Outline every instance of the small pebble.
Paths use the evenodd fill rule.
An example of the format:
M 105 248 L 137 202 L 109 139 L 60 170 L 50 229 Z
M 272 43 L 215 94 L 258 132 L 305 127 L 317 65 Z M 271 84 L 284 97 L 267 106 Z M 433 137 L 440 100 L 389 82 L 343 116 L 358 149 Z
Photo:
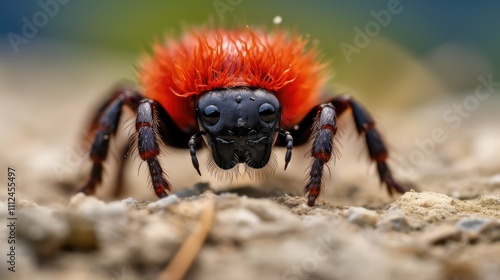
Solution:
M 469 233 L 478 234 L 484 229 L 485 225 L 489 223 L 492 219 L 478 218 L 468 218 L 460 220 L 456 225 L 456 228 L 460 230 L 461 231 Z
M 362 227 L 367 226 L 375 226 L 378 221 L 378 217 L 376 213 L 375 212 L 362 207 L 350 207 L 347 214 L 347 221 L 351 223 Z
M 405 231 L 406 231 L 410 230 L 410 226 L 403 212 L 397 207 L 392 206 L 389 210 L 385 216 L 376 224 L 377 228 L 384 230 Z
M 175 195 L 171 195 L 158 200 L 147 205 L 147 209 L 151 211 L 157 211 L 165 208 L 173 204 L 178 202 L 180 200 L 177 195 L 173 194 Z
M 128 198 L 121 200 L 121 203 L 128 207 L 130 207 L 136 205 L 137 205 L 138 201 L 131 197 L 128 197 Z
M 233 209 L 225 211 L 220 211 L 222 212 L 218 213 L 217 219 L 224 223 L 231 223 L 237 225 L 255 225 L 261 222 L 261 220 L 258 215 L 248 209 L 244 208 L 239 208 L 241 209 Z

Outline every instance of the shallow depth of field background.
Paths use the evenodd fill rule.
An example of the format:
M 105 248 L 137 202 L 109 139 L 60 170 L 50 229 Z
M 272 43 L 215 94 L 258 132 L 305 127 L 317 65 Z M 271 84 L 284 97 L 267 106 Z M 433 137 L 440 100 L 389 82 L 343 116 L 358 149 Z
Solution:
M 273 21 L 278 15 L 282 20 L 279 26 L 302 34 L 318 44 L 323 60 L 330 63 L 332 71 L 326 95 L 334 93 L 351 93 L 372 111 L 393 151 L 392 161 L 396 175 L 418 189 L 426 189 L 426 185 L 416 182 L 423 172 L 437 172 L 437 167 L 451 166 L 460 172 L 478 163 L 495 169 L 498 146 L 494 129 L 498 83 L 494 84 L 494 90 L 486 100 L 468 100 L 473 109 L 462 114 L 455 110 L 469 97 L 473 98 L 481 78 L 500 81 L 500 40 L 495 29 L 500 25 L 498 2 L 444 1 L 436 4 L 426 1 L 250 1 L 246 0 L 188 1 L 116 1 L 96 2 L 69 0 L 62 3 L 47 0 L 42 3 L 58 3 L 55 12 L 46 18 L 40 17 L 41 25 L 25 42 L 14 48 L 8 37 L 14 34 L 22 36 L 26 18 L 31 23 L 43 10 L 38 1 L 3 1 L 0 6 L 0 89 L 2 100 L 0 142 L 1 165 L 18 167 L 21 186 L 31 186 L 29 192 L 40 194 L 44 201 L 49 201 L 64 188 L 68 192 L 85 180 L 90 167 L 82 139 L 85 124 L 93 110 L 106 95 L 106 91 L 117 82 L 134 79 L 138 58 L 150 52 L 152 43 L 168 35 L 177 36 L 186 27 L 203 25 L 211 21 L 217 26 L 251 26 L 272 28 Z M 371 185 L 378 185 L 373 168 L 366 163 L 363 147 L 347 119 L 341 138 L 343 156 L 332 169 L 334 186 L 328 181 L 325 199 L 339 186 L 351 186 L 353 178 L 367 177 Z M 186 151 L 169 151 L 163 162 L 174 186 L 184 187 L 199 180 L 209 180 L 205 169 L 203 179 L 198 178 L 191 166 Z M 300 157 L 307 151 L 298 149 L 292 162 L 298 172 L 288 171 L 288 176 L 304 178 L 306 167 Z M 136 181 L 133 196 L 144 199 L 154 199 L 144 178 Z M 473 163 L 463 163 L 455 159 L 455 153 L 475 154 Z M 431 139 L 436 128 L 444 132 L 446 140 L 439 143 Z M 303 183 L 301 179 L 290 188 L 300 192 Z M 115 146 L 111 151 L 111 162 L 116 162 L 117 152 Z M 105 177 L 108 183 L 114 173 L 111 167 Z M 130 181 L 135 179 L 136 170 L 131 169 Z M 342 47 L 355 51 L 347 56 Z M 360 40 L 359 30 L 369 36 Z M 122 142 L 129 134 L 121 132 L 120 138 Z M 282 166 L 282 154 L 278 154 L 280 170 Z M 377 15 L 383 18 L 384 23 L 376 22 Z
M 40 44 L 48 41 L 82 51 L 97 49 L 131 57 L 129 62 L 134 64 L 136 56 L 148 51 L 151 43 L 167 34 L 178 34 L 183 26 L 196 26 L 211 21 L 223 26 L 246 25 L 271 27 L 274 16 L 282 16 L 282 27 L 293 29 L 318 41 L 326 59 L 334 62 L 338 80 L 353 88 L 366 90 L 363 94 L 368 94 L 368 84 L 376 88 L 399 73 L 400 66 L 397 60 L 389 56 L 395 52 L 401 52 L 424 63 L 434 64 L 431 70 L 439 71 L 437 78 L 443 78 L 446 85 L 457 91 L 463 91 L 474 85 L 458 78 L 466 78 L 464 72 L 473 75 L 473 71 L 488 71 L 492 72 L 500 69 L 499 37 L 494 34 L 499 22 L 497 12 L 500 4 L 493 1 L 485 1 L 478 3 L 467 1 L 446 1 L 438 3 L 431 3 L 424 1 L 368 1 L 352 3 L 340 1 L 258 1 L 230 0 L 173 2 L 163 1 L 150 1 L 146 4 L 133 1 L 107 1 L 103 3 L 65 0 L 66 4 L 60 4 L 58 10 L 27 44 L 20 45 L 18 54 L 14 53 L 6 36 L 10 32 L 21 34 L 23 16 L 33 22 L 33 16 L 42 9 L 38 1 L 20 2 L 4 2 L 0 4 L 1 18 L 0 30 L 3 55 L 16 59 L 43 48 Z M 397 11 L 379 30 L 369 27 L 375 34 L 373 41 L 361 49 L 361 53 L 353 55 L 349 64 L 338 46 L 343 42 L 354 45 L 355 27 L 364 30 L 374 18 L 373 14 L 392 6 Z M 381 46 L 394 49 L 387 55 L 369 59 L 369 55 Z M 440 60 L 434 58 L 441 55 Z

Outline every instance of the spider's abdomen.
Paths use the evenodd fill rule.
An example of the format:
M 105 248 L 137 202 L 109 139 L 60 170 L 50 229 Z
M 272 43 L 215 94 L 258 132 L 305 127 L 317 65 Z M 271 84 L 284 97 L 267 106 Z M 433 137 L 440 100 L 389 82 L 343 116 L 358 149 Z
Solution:
M 323 65 L 316 59 L 316 50 L 306 48 L 307 41 L 299 36 L 292 36 L 282 31 L 275 31 L 271 33 L 247 28 L 234 30 L 218 29 L 202 29 L 189 31 L 177 41 L 167 40 L 165 44 L 155 44 L 153 56 L 143 61 L 139 77 L 147 97 L 157 101 L 163 106 L 180 128 L 196 128 L 194 96 L 216 89 L 235 87 L 261 88 L 275 94 L 282 107 L 282 127 L 290 127 L 297 123 L 315 106 L 320 102 L 319 92 L 325 80 Z

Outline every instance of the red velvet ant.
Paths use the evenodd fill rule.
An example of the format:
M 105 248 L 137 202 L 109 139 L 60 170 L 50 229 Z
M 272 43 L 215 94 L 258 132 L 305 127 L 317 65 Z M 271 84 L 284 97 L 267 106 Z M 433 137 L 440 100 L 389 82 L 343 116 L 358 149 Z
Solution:
M 233 169 L 240 163 L 253 170 L 271 166 L 270 162 L 273 145 L 286 147 L 285 170 L 291 158 L 293 145 L 305 144 L 312 140 L 311 153 L 312 163 L 304 192 L 308 194 L 308 205 L 313 206 L 320 193 L 324 166 L 335 153 L 334 138 L 337 131 L 336 117 L 351 110 L 359 134 L 365 138 L 370 157 L 376 164 L 381 182 L 386 184 L 388 192 L 405 192 L 404 188 L 394 180 L 386 161 L 388 152 L 371 116 L 359 103 L 349 96 L 341 96 L 322 101 L 320 93 L 326 80 L 325 65 L 319 62 L 316 49 L 307 47 L 307 40 L 280 30 L 269 32 L 247 28 L 239 29 L 212 29 L 202 28 L 189 31 L 178 40 L 169 40 L 162 44 L 155 44 L 153 56 L 142 61 L 138 76 L 143 92 L 130 88 L 120 88 L 104 103 L 91 124 L 96 131 L 90 154 L 93 164 L 90 179 L 80 190 L 88 194 L 93 194 L 97 184 L 101 182 L 104 161 L 107 155 L 110 138 L 116 133 L 123 106 L 131 108 L 136 114 L 135 127 L 140 158 L 147 163 L 154 191 L 159 198 L 165 197 L 172 188 L 166 179 L 158 157 L 161 143 L 176 147 L 188 148 L 194 168 L 200 173 L 196 150 L 201 144 L 201 137 L 212 152 L 212 165 L 225 170 Z

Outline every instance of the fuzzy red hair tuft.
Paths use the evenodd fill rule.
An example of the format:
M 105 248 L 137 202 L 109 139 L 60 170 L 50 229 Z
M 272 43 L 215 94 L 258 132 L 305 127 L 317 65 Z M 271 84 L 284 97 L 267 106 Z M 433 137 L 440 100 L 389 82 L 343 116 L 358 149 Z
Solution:
M 276 95 L 282 107 L 282 127 L 288 128 L 296 124 L 315 106 L 320 103 L 320 90 L 325 80 L 324 65 L 317 60 L 316 50 L 307 48 L 308 41 L 299 36 L 292 36 L 283 31 L 276 30 L 271 33 L 244 28 L 232 30 L 218 29 L 213 30 L 201 29 L 188 32 L 178 41 L 169 40 L 164 44 L 155 44 L 153 56 L 142 61 L 139 79 L 146 92 L 146 96 L 160 103 L 171 116 L 178 126 L 184 129 L 196 127 L 194 96 L 216 89 L 241 86 L 266 89 Z

